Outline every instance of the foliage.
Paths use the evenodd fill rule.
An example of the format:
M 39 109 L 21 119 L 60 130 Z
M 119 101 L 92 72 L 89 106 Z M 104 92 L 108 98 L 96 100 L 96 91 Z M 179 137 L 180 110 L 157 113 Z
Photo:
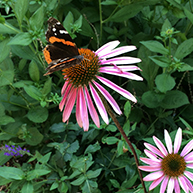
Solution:
M 79 47 L 88 47 L 93 50 L 109 41 L 118 39 L 122 45 L 135 45 L 138 49 L 131 55 L 143 59 L 139 65 L 144 82 L 139 82 L 108 76 L 111 80 L 134 93 L 138 100 L 137 104 L 132 104 L 113 92 L 112 94 L 125 114 L 117 118 L 127 134 L 133 143 L 139 158 L 142 154 L 144 140 L 150 142 L 152 135 L 163 138 L 163 129 L 167 128 L 170 131 L 175 131 L 179 126 L 183 129 L 187 139 L 192 138 L 193 132 L 193 107 L 192 103 L 193 99 L 191 87 L 192 82 L 193 58 L 192 54 L 193 48 L 193 15 L 192 10 L 193 0 L 112 0 L 100 1 L 67 0 L 63 1 L 51 0 L 1 0 L 0 5 L 1 10 L 0 21 L 0 126 L 1 131 L 0 138 L 2 146 L 9 145 L 19 146 L 27 149 L 31 152 L 19 158 L 4 155 L 4 151 L 0 151 L 0 184 L 5 192 L 26 192 L 30 193 L 47 192 L 73 193 L 80 192 L 86 193 L 127 192 L 143 192 L 134 159 L 129 148 L 112 122 L 108 125 L 102 123 L 100 128 L 90 124 L 89 132 L 85 132 L 76 124 L 75 111 L 67 124 L 62 123 L 62 116 L 58 109 L 58 105 L 61 99 L 60 92 L 64 82 L 62 72 L 56 72 L 50 76 L 43 76 L 47 64 L 43 58 L 42 50 L 47 43 L 45 39 L 45 32 L 47 28 L 47 19 L 51 16 L 56 18 L 63 23 Z M 152 191 L 156 192 L 159 188 Z

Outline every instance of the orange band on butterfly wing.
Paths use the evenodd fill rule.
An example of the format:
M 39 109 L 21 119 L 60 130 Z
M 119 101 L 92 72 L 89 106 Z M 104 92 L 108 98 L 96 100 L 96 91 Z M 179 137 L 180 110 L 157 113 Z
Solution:
M 60 65 L 63 64 L 67 63 L 71 61 L 75 60 L 75 58 L 71 58 L 71 59 L 58 63 L 50 67 L 49 69 L 55 68 L 55 67 Z
M 65 39 L 60 39 L 53 36 L 49 38 L 49 42 L 52 44 L 56 42 L 61 42 L 65 45 L 73 46 L 74 48 L 75 44 L 75 43 L 68 41 L 63 40 Z
M 43 52 L 45 59 L 48 64 L 52 62 L 50 55 L 50 53 L 47 49 L 47 47 L 45 47 L 43 51 Z

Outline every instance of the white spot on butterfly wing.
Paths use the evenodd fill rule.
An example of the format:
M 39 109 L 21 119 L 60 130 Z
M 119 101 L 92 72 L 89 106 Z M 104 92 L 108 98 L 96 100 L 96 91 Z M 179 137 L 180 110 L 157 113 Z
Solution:
M 55 26 L 53 29 L 52 27 L 52 31 L 55 32 L 56 30 Z
M 55 23 L 58 25 L 61 25 L 60 22 Z
M 57 33 L 54 33 L 55 36 L 57 36 Z
M 69 33 L 65 30 L 59 30 L 59 33 L 62 34 L 67 34 Z

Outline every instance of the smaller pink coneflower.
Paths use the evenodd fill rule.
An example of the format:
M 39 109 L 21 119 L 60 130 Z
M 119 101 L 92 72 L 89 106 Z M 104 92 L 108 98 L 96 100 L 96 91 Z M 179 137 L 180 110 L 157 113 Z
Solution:
M 106 99 L 116 113 L 120 115 L 122 113 L 117 103 L 105 88 L 101 84 L 101 83 L 117 92 L 126 98 L 134 102 L 138 102 L 132 94 L 126 90 L 120 87 L 109 80 L 100 75 L 104 73 L 122 77 L 134 80 L 144 80 L 139 76 L 127 71 L 141 70 L 136 66 L 129 64 L 137 63 L 141 61 L 140 59 L 126 56 L 122 57 L 114 57 L 128 52 L 136 49 L 136 46 L 124 46 L 116 48 L 120 43 L 119 41 L 113 41 L 104 45 L 95 52 L 88 49 L 79 48 L 79 53 L 84 56 L 85 59 L 80 64 L 63 70 L 64 79 L 66 80 L 61 92 L 63 98 L 59 106 L 60 110 L 63 111 L 63 122 L 66 122 L 69 118 L 76 101 L 76 116 L 77 122 L 81 128 L 82 126 L 85 132 L 89 129 L 89 125 L 88 110 L 91 117 L 97 127 L 100 127 L 99 117 L 95 107 L 97 108 L 99 113 L 106 124 L 108 124 L 108 118 L 106 110 L 104 105 L 100 97 L 99 92 Z M 94 107 L 93 101 L 96 103 Z
M 157 147 L 154 146 L 148 143 L 144 143 L 146 148 L 144 151 L 148 158 L 140 158 L 140 160 L 149 165 L 147 166 L 139 166 L 139 169 L 149 172 L 154 172 L 150 174 L 143 178 L 144 181 L 153 181 L 149 188 L 151 190 L 158 186 L 161 182 L 160 193 L 164 193 L 167 186 L 167 193 L 172 193 L 173 191 L 176 193 L 180 193 L 180 185 L 185 193 L 193 192 L 193 186 L 189 180 L 193 181 L 193 173 L 190 172 L 189 169 L 193 169 L 193 152 L 189 152 L 193 149 L 193 140 L 190 141 L 183 149 L 180 154 L 179 151 L 182 140 L 182 131 L 180 127 L 177 131 L 174 142 L 174 147 L 172 147 L 172 141 L 166 129 L 164 134 L 165 140 L 167 150 L 161 141 L 153 135 L 153 139 Z

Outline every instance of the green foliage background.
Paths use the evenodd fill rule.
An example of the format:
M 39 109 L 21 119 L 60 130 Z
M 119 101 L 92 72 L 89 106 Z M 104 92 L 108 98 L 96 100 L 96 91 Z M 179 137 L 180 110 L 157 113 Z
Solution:
M 174 134 L 178 127 L 182 128 L 185 134 L 184 143 L 192 139 L 193 131 L 193 97 L 192 93 L 193 47 L 193 0 L 108 0 L 104 1 L 78 0 L 0 0 L 0 130 L 0 139 L 2 147 L 6 144 L 26 147 L 31 153 L 20 158 L 4 156 L 4 152 L 0 151 L 0 165 L 6 167 L 0 167 L 0 184 L 5 192 L 21 193 L 46 192 L 75 193 L 79 192 L 88 193 L 96 193 L 117 192 L 121 193 L 136 192 L 143 192 L 134 159 L 130 150 L 125 152 L 129 148 L 112 122 L 107 126 L 101 119 L 101 127 L 97 128 L 90 119 L 90 129 L 87 133 L 77 126 L 74 109 L 68 124 L 62 123 L 62 114 L 59 110 L 58 105 L 61 99 L 60 92 L 64 82 L 62 72 L 56 72 L 50 76 L 43 76 L 47 65 L 43 58 L 42 50 L 47 43 L 45 39 L 45 32 L 47 28 L 47 21 L 50 16 L 57 18 L 64 26 L 75 40 L 78 47 L 88 47 L 93 50 L 112 40 L 119 40 L 122 45 L 134 45 L 139 49 L 128 54 L 131 56 L 141 58 L 142 62 L 138 64 L 142 71 L 137 73 L 144 78 L 143 82 L 132 81 L 127 79 L 108 76 L 112 81 L 128 90 L 136 96 L 138 103 L 134 104 L 114 92 L 109 91 L 119 104 L 124 114 L 117 118 L 137 151 L 138 157 L 143 156 L 143 141 L 153 142 L 151 137 L 154 135 L 163 140 L 163 130 L 166 129 Z M 158 193 L 159 186 L 151 192 Z M 147 189 L 151 183 L 146 183 Z

